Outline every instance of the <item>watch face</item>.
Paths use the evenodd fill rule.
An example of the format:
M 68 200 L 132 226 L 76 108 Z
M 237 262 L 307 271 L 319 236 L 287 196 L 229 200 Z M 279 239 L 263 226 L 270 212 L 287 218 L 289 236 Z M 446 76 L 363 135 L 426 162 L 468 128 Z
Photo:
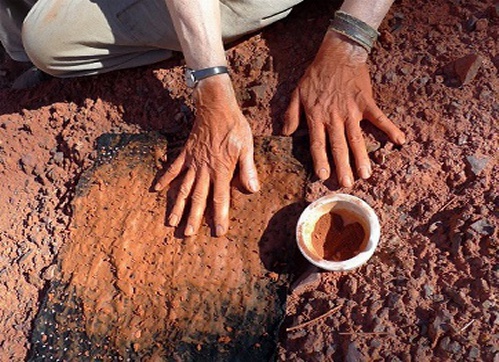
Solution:
M 195 87 L 197 81 L 194 75 L 194 70 L 187 68 L 186 67 L 185 74 L 185 81 L 187 86 L 191 88 Z

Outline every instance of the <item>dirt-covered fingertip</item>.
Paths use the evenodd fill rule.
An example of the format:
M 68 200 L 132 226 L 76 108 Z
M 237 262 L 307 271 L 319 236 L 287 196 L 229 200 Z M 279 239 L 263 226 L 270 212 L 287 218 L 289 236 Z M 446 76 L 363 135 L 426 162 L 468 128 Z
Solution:
M 154 185 L 154 191 L 158 192 L 162 191 L 165 187 L 165 186 L 161 184 L 163 183 L 158 182 Z
M 405 144 L 406 142 L 406 138 L 405 134 L 401 131 L 400 130 L 393 138 L 393 140 L 396 144 L 401 145 Z
M 323 181 L 328 179 L 330 176 L 330 171 L 328 168 L 322 167 L 316 171 L 316 174 L 319 179 Z

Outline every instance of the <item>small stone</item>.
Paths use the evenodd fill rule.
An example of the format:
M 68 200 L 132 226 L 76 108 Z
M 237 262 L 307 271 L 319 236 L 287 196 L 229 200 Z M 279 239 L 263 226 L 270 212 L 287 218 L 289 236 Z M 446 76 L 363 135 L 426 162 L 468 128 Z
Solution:
M 29 174 L 33 171 L 36 166 L 36 157 L 35 157 L 31 154 L 26 154 L 21 157 L 20 162 L 21 167 L 23 171 L 27 174 Z
M 468 31 L 472 31 L 475 29 L 476 25 L 476 24 L 478 20 L 473 14 L 470 18 L 468 18 L 465 24 L 465 29 Z
M 493 18 L 499 18 L 499 2 L 497 2 L 490 8 L 491 16 Z
M 487 29 L 488 25 L 488 19 L 486 18 L 482 18 L 478 20 L 477 20 L 475 24 L 475 30 L 478 31 L 482 31 Z
M 470 225 L 472 226 L 470 226 L 473 230 L 482 235 L 492 235 L 494 231 L 494 226 L 489 223 L 486 219 L 481 219 Z
M 346 293 L 347 296 L 351 298 L 357 293 L 358 284 L 356 279 L 354 278 L 349 278 L 345 283 L 343 288 Z
M 438 228 L 442 226 L 442 222 L 441 221 L 437 221 L 433 223 L 429 226 L 428 231 L 430 233 L 434 233 Z
M 267 85 L 265 84 L 260 84 L 262 85 L 257 85 L 250 88 L 250 91 L 257 101 L 261 101 L 264 97 L 267 89 Z
M 487 166 L 489 159 L 488 157 L 478 157 L 474 155 L 469 155 L 471 156 L 466 156 L 466 159 L 471 169 L 472 173 L 478 176 L 485 167 Z
M 445 336 L 441 341 L 439 345 L 440 349 L 445 351 L 448 352 L 449 352 L 450 348 L 450 343 L 451 341 L 449 337 L 447 336 Z
M 466 295 L 462 291 L 458 291 L 449 287 L 445 287 L 447 288 L 444 288 L 444 292 L 449 296 L 451 300 L 460 306 L 463 307 L 467 305 L 466 299 Z
M 450 343 L 449 348 L 449 352 L 453 354 L 459 354 L 461 351 L 461 345 L 456 341 L 454 341 Z
M 468 353 L 468 358 L 471 359 L 477 359 L 479 357 L 480 353 L 479 349 L 478 348 L 473 346 L 474 347 L 471 347 Z
M 345 358 L 345 362 L 357 362 L 364 361 L 365 359 L 364 355 L 363 355 L 355 342 L 351 342 L 348 346 L 347 351 Z
M 461 247 L 462 243 L 464 239 L 462 233 L 456 233 L 451 236 L 451 254 L 455 256 L 459 254 L 459 251 Z
M 44 272 L 42 274 L 42 278 L 45 280 L 49 281 L 53 279 L 55 275 L 57 269 L 57 265 L 55 264 L 53 264 L 46 268 Z
M 483 62 L 483 58 L 477 54 L 470 54 L 466 56 L 456 60 L 452 63 L 453 69 L 455 73 L 460 81 L 462 86 L 470 82 L 474 79 L 477 73 Z
M 464 145 L 466 144 L 468 140 L 468 136 L 464 134 L 460 134 L 458 138 L 457 144 L 460 146 Z
M 62 152 L 55 152 L 53 156 L 53 160 L 57 165 L 62 166 L 64 159 L 64 153 Z
M 434 291 L 433 287 L 427 284 L 426 283 L 423 287 L 425 298 L 429 298 L 433 295 Z

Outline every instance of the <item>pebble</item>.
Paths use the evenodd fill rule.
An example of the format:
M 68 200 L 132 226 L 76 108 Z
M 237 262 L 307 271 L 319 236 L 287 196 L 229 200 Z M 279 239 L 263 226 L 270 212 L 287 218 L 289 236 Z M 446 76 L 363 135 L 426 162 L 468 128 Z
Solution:
M 477 20 L 475 24 L 475 30 L 478 31 L 482 31 L 487 29 L 488 27 L 488 19 L 484 18 L 480 18 L 482 19 Z
M 57 267 L 57 265 L 55 264 L 53 264 L 51 265 L 45 269 L 45 270 L 42 274 L 42 278 L 45 280 L 49 281 L 53 279 L 54 278 Z
M 482 235 L 492 235 L 494 231 L 494 226 L 489 223 L 486 219 L 479 219 L 479 220 L 475 222 L 470 226 L 473 230 Z
M 478 348 L 473 346 L 474 347 L 471 347 L 468 354 L 468 358 L 471 359 L 477 359 L 479 357 L 480 353 L 479 349 Z
M 469 155 L 471 156 L 466 156 L 466 159 L 470 167 L 473 174 L 477 176 L 480 174 L 487 165 L 489 161 L 489 157 L 478 157 L 474 155 Z
M 345 358 L 345 362 L 357 362 L 364 361 L 365 359 L 364 355 L 363 355 L 355 342 L 351 342 L 348 346 L 347 351 Z
M 62 166 L 64 159 L 64 153 L 62 152 L 55 152 L 52 159 L 57 165 Z
M 470 16 L 465 23 L 465 29 L 468 31 L 472 31 L 475 29 L 477 21 L 478 21 L 477 17 L 476 17 L 474 15 Z
M 450 343 L 451 341 L 449 337 L 448 336 L 444 336 L 446 337 L 443 337 L 439 345 L 440 349 L 441 349 L 448 352 L 449 350 Z
M 31 154 L 26 154 L 22 156 L 20 160 L 20 164 L 22 169 L 26 174 L 30 174 L 34 169 L 36 165 L 36 158 Z
M 423 285 L 424 293 L 425 298 L 430 298 L 434 293 L 434 288 L 428 284 Z
M 357 280 L 354 278 L 350 278 L 349 280 L 348 278 L 344 285 L 344 291 L 347 293 L 345 294 L 351 298 L 357 293 L 357 289 L 358 285 Z
M 483 57 L 477 54 L 473 53 L 458 59 L 451 63 L 450 64 L 452 67 L 460 82 L 460 85 L 465 85 L 471 82 L 476 76 L 483 62 Z
M 455 290 L 449 287 L 445 287 L 444 290 L 445 294 L 449 296 L 451 300 L 462 307 L 465 307 L 467 304 L 466 300 L 466 296 L 464 292 Z

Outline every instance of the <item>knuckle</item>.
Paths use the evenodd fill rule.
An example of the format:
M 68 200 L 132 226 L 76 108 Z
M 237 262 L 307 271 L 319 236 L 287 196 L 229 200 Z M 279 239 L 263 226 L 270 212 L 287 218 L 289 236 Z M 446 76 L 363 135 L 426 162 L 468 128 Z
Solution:
M 206 199 L 205 195 L 202 193 L 198 191 L 194 191 L 196 192 L 193 192 L 191 198 L 193 203 L 198 204 L 204 203 Z
M 180 188 L 179 189 L 178 193 L 179 197 L 184 198 L 184 199 L 188 197 L 190 193 L 191 188 L 186 184 L 182 184 Z
M 349 143 L 352 144 L 361 144 L 363 142 L 363 138 L 362 135 L 356 133 L 354 134 L 350 134 L 348 137 Z
M 228 204 L 229 200 L 230 199 L 226 196 L 228 195 L 214 195 L 213 200 L 213 204 L 216 206 L 220 206 Z
M 386 124 L 390 123 L 390 122 L 387 116 L 383 114 L 379 114 L 381 115 L 378 115 L 376 119 L 379 125 L 384 124 L 382 125 Z
M 313 150 L 320 151 L 324 150 L 325 147 L 325 143 L 321 140 L 312 140 L 310 144 L 310 149 Z
M 343 153 L 348 149 L 341 143 L 333 143 L 331 146 L 331 150 L 333 154 Z

